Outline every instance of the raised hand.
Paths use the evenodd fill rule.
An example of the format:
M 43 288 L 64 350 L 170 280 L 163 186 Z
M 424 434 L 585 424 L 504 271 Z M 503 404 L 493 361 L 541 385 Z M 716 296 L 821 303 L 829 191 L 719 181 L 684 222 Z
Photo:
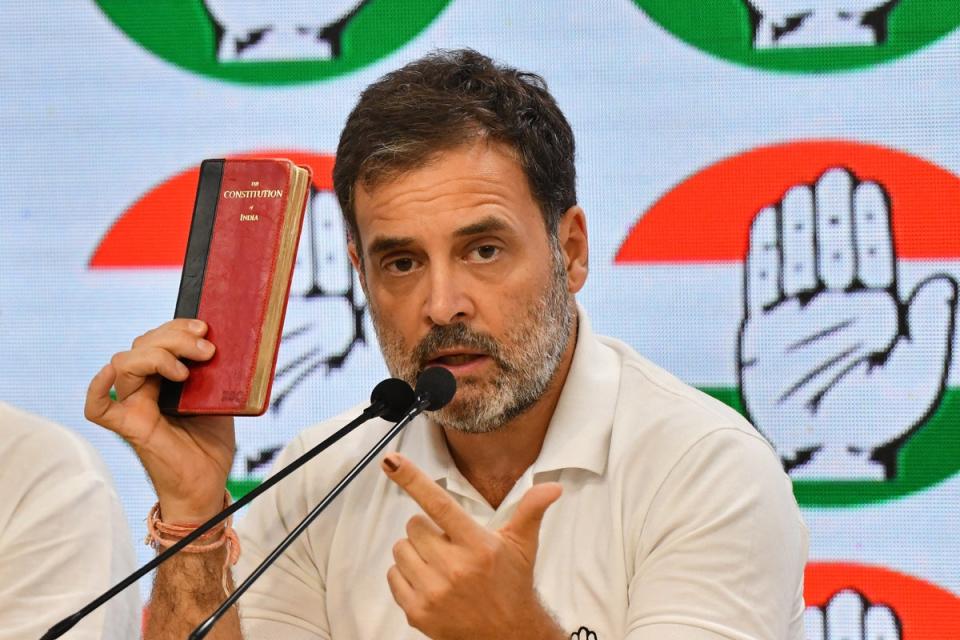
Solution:
M 848 589 L 836 593 L 824 608 L 807 607 L 804 617 L 804 626 L 807 640 L 901 640 L 902 636 L 899 621 L 896 615 L 888 606 L 871 604 L 860 593 Z
M 216 347 L 203 338 L 207 330 L 206 324 L 198 320 L 177 319 L 169 322 L 137 338 L 129 351 L 117 353 L 93 378 L 88 389 L 84 412 L 87 419 L 115 432 L 126 440 L 136 452 L 152 481 L 159 498 L 163 519 L 169 522 L 201 523 L 222 509 L 227 475 L 231 466 L 235 447 L 233 418 L 218 416 L 202 416 L 187 418 L 174 418 L 160 413 L 158 402 L 161 376 L 174 381 L 184 381 L 190 372 L 178 358 L 204 362 L 213 356 Z M 115 388 L 116 400 L 111 398 L 111 387 Z
M 859 45 L 870 46 L 884 43 L 886 36 L 886 22 L 889 12 L 900 0 L 880 0 L 745 0 L 747 7 L 758 15 L 754 35 L 754 47 L 758 49 L 774 48 Z
M 560 496 L 561 488 L 556 482 L 533 486 L 523 497 L 510 521 L 498 531 L 491 532 L 476 523 L 441 487 L 403 456 L 393 453 L 385 458 L 383 468 L 388 476 L 418 503 L 428 517 L 414 516 L 407 524 L 407 538 L 396 543 L 393 550 L 395 563 L 386 574 L 391 592 L 412 626 L 435 640 L 454 640 L 462 638 L 501 640 L 535 638 L 564 640 L 570 636 L 561 631 L 539 602 L 533 583 L 533 571 L 536 558 L 540 525 L 546 509 Z
M 908 435 L 937 407 L 944 387 L 954 329 L 957 285 L 948 275 L 934 276 L 920 283 L 905 301 L 899 298 L 888 199 L 882 186 L 873 182 L 857 182 L 847 170 L 838 168 L 827 171 L 813 187 L 801 184 L 790 189 L 780 204 L 763 209 L 752 222 L 745 272 L 745 315 L 740 334 L 739 359 L 740 386 L 746 410 L 756 426 L 775 446 L 795 477 L 880 479 L 892 476 L 893 469 L 875 458 L 876 449 Z

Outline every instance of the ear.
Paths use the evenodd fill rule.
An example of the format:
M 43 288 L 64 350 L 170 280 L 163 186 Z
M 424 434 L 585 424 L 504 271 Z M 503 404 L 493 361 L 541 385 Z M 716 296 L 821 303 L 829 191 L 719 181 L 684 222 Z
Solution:
M 565 212 L 558 225 L 558 239 L 564 256 L 568 282 L 568 288 L 571 293 L 577 293 L 584 285 L 588 274 L 589 252 L 585 212 L 576 204 Z
M 362 287 L 366 292 L 366 286 L 365 275 L 363 267 L 363 263 L 359 254 L 358 248 L 353 239 L 350 239 L 347 244 L 348 255 L 351 263 L 358 275 Z

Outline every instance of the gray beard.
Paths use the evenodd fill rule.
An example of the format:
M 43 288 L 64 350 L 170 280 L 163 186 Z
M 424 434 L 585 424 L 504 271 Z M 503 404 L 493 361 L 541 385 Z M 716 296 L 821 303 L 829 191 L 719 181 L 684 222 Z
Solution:
M 384 356 L 391 374 L 414 385 L 427 356 L 440 348 L 462 346 L 479 349 L 492 357 L 498 369 L 491 382 L 492 387 L 489 391 L 469 388 L 480 383 L 467 377 L 461 381 L 465 391 L 443 409 L 429 413 L 431 419 L 443 427 L 469 434 L 489 433 L 502 429 L 505 425 L 531 408 L 545 394 L 556 374 L 575 325 L 576 311 L 572 296 L 566 288 L 566 273 L 560 246 L 553 247 L 553 271 L 549 288 L 528 308 L 526 313 L 499 343 L 486 335 L 475 332 L 464 325 L 435 326 L 411 353 L 403 347 L 398 336 L 389 332 L 371 305 L 371 313 Z

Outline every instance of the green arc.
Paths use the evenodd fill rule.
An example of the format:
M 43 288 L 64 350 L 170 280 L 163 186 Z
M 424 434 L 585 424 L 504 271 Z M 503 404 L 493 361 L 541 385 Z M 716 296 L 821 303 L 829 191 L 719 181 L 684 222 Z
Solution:
M 182 68 L 207 76 L 244 84 L 263 85 L 290 85 L 333 78 L 358 70 L 396 51 L 425 29 L 452 0 L 373 0 L 360 11 L 344 30 L 342 55 L 339 59 L 328 60 L 245 62 L 220 63 L 216 58 L 216 30 L 202 0 L 153 0 L 149 3 L 131 2 L 127 0 L 97 0 L 97 4 L 110 20 L 129 37 L 156 55 Z
M 902 497 L 928 488 L 956 474 L 960 469 L 960 388 L 947 388 L 937 409 L 920 429 L 904 443 L 898 453 L 898 474 L 896 478 L 886 481 L 794 481 L 794 493 L 801 507 L 852 507 L 884 502 Z M 701 390 L 744 414 L 738 389 L 722 387 L 701 387 Z
M 837 72 L 861 69 L 905 56 L 941 38 L 960 26 L 960 3 L 941 0 L 902 0 L 889 14 L 887 24 L 889 34 L 886 42 L 878 46 L 809 47 L 758 51 L 752 47 L 752 23 L 746 0 L 633 0 L 645 13 L 674 36 L 703 51 L 732 62 L 764 70 L 797 73 Z

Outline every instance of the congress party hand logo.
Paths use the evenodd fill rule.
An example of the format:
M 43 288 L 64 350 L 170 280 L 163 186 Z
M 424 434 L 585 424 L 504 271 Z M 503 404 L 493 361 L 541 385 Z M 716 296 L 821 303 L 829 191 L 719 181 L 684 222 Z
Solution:
M 285 60 L 333 59 L 341 57 L 343 30 L 369 0 L 318 0 L 311 2 L 280 0 L 268 3 L 253 3 L 242 0 L 203 0 L 218 27 L 217 58 L 219 62 Z
M 805 640 L 934 640 L 960 638 L 960 597 L 936 584 L 888 568 L 850 563 L 825 563 L 813 561 L 806 567 L 804 581 L 804 599 L 807 605 L 804 615 Z
M 766 70 L 804 73 L 832 72 L 859 69 L 908 55 L 954 31 L 960 24 L 960 2 L 934 0 L 710 0 L 633 0 L 647 15 L 679 39 L 707 53 L 735 63 Z
M 343 366 L 347 358 L 357 346 L 368 339 L 364 320 L 366 307 L 359 283 L 347 255 L 347 234 L 335 195 L 328 189 L 313 188 L 299 246 L 281 342 L 270 407 L 277 411 L 286 398 L 311 376 L 324 375 Z
M 751 150 L 708 166 L 682 181 L 639 216 L 614 257 L 621 286 L 635 288 L 639 310 L 657 323 L 658 339 L 644 349 L 657 361 L 656 343 L 679 344 L 700 354 L 683 373 L 701 389 L 745 414 L 772 443 L 794 481 L 795 496 L 803 507 L 849 507 L 884 501 L 927 488 L 960 472 L 960 386 L 953 360 L 960 250 L 960 177 L 923 159 L 882 147 L 843 141 L 802 141 Z M 686 293 L 669 311 L 689 316 L 680 323 L 656 320 L 649 300 L 665 297 L 662 288 Z
M 845 46 L 875 46 L 886 41 L 888 15 L 900 0 L 744 0 L 755 15 L 754 20 L 753 46 L 758 49 L 769 48 Z
M 860 593 L 851 589 L 845 589 L 834 595 L 825 607 L 807 607 L 804 616 L 804 627 L 807 640 L 902 640 L 899 620 L 891 608 L 881 604 L 872 604 Z
M 252 2 L 248 0 L 184 0 L 177 2 L 141 3 L 124 0 L 97 0 L 97 4 L 115 26 L 140 45 L 154 54 L 184 69 L 207 76 L 240 83 L 267 85 L 285 85 L 328 79 L 358 70 L 399 49 L 423 31 L 449 4 L 450 0 L 315 0 L 277 0 L 270 2 Z
M 928 276 L 902 301 L 899 296 L 888 197 L 881 183 L 858 180 L 844 168 L 831 168 L 811 185 L 793 185 L 781 201 L 760 211 L 751 226 L 745 274 L 745 315 L 740 334 L 739 369 L 744 407 L 757 428 L 774 444 L 794 478 L 825 479 L 883 479 L 895 476 L 895 450 L 881 450 L 903 440 L 937 407 L 944 388 L 954 330 L 957 284 L 949 275 Z M 853 415 L 873 428 L 853 431 L 846 428 Z

